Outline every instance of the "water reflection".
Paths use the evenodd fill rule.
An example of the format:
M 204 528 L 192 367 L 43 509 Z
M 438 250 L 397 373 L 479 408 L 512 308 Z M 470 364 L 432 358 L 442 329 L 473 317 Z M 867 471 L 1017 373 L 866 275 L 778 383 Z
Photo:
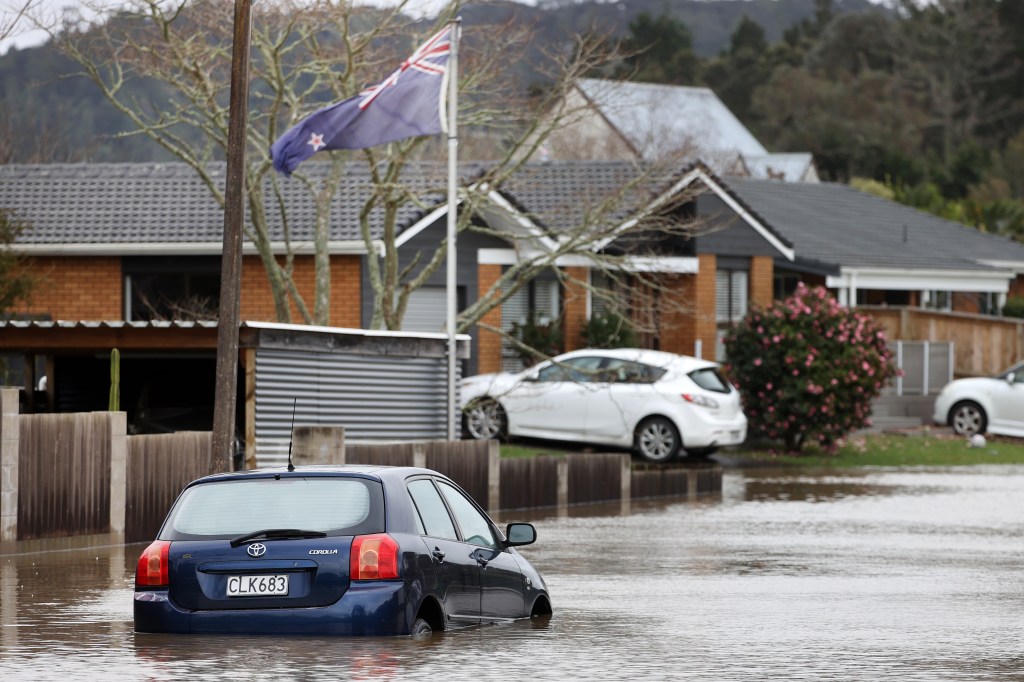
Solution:
M 722 496 L 694 501 L 658 500 L 633 503 L 625 514 L 620 505 L 503 514 L 501 521 L 530 520 L 538 525 L 539 543 L 523 551 L 545 573 L 554 601 L 554 618 L 479 628 L 420 640 L 135 635 L 131 621 L 132 575 L 141 545 L 46 551 L 37 544 L 28 552 L 0 555 L 0 673 L 13 679 L 50 679 L 66 675 L 119 679 L 435 679 L 746 679 L 847 680 L 1024 679 L 1024 650 L 1019 639 L 1024 588 L 1020 550 L 1024 533 L 1024 466 L 957 469 L 827 471 L 790 469 L 732 470 L 725 475 Z

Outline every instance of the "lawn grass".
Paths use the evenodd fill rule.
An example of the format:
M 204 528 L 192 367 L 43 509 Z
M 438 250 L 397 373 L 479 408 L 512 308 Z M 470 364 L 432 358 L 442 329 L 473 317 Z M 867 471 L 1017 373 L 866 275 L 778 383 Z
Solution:
M 811 448 L 797 456 L 767 449 L 746 448 L 729 451 L 728 455 L 746 462 L 757 462 L 839 467 L 875 466 L 950 466 L 988 464 L 1024 464 L 1024 439 L 989 437 L 984 448 L 969 447 L 965 437 L 927 435 L 869 434 L 850 438 L 833 454 Z
M 791 455 L 770 447 L 747 446 L 720 451 L 719 460 L 730 465 L 782 464 L 791 465 L 840 467 L 881 466 L 948 466 L 990 464 L 1024 464 L 1024 439 L 989 437 L 985 446 L 981 448 L 968 447 L 966 438 L 937 435 L 868 434 L 849 438 L 834 454 L 810 448 L 800 455 Z M 560 456 L 577 450 L 527 443 L 501 443 L 501 457 L 528 457 L 548 455 Z

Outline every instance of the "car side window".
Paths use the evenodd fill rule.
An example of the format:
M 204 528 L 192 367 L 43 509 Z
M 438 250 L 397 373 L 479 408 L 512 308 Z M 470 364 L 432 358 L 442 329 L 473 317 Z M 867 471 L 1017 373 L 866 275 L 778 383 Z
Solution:
M 537 380 L 543 382 L 559 381 L 588 382 L 601 380 L 598 369 L 602 361 L 602 357 L 575 357 L 558 364 L 549 365 L 538 372 Z
M 449 484 L 442 481 L 437 481 L 454 514 L 462 532 L 466 543 L 483 547 L 496 548 L 497 544 L 490 523 L 460 491 Z
M 659 379 L 665 374 L 666 370 L 636 362 L 617 359 L 609 359 L 602 369 L 603 380 L 612 383 L 642 383 L 647 384 L 652 383 Z
M 451 518 L 443 501 L 431 481 L 426 479 L 412 480 L 408 485 L 408 490 L 418 512 L 422 526 L 428 536 L 454 540 L 458 540 L 458 536 Z

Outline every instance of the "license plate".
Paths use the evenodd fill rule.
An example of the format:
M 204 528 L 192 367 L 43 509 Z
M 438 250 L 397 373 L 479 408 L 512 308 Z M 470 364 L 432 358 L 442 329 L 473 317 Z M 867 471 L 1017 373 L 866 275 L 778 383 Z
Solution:
M 238 576 L 229 576 L 227 582 L 227 596 L 234 597 L 281 596 L 289 593 L 289 575 L 240 575 Z

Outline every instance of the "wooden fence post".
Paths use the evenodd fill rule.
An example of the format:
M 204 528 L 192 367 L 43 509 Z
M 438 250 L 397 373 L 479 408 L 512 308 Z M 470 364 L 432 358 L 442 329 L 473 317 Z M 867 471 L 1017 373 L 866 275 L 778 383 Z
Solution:
M 496 440 L 488 440 L 487 445 L 488 469 L 488 497 L 487 508 L 489 512 L 493 512 L 499 509 L 500 503 L 500 443 Z
M 557 506 L 559 515 L 564 515 L 567 511 L 569 499 L 569 463 L 567 457 L 560 457 L 556 466 L 557 494 Z
M 108 420 L 110 451 L 110 499 L 109 520 L 111 533 L 123 536 L 126 528 L 127 482 L 127 427 L 126 412 L 110 412 Z
M 18 388 L 0 388 L 0 541 L 17 541 L 18 533 L 19 475 L 19 418 Z

